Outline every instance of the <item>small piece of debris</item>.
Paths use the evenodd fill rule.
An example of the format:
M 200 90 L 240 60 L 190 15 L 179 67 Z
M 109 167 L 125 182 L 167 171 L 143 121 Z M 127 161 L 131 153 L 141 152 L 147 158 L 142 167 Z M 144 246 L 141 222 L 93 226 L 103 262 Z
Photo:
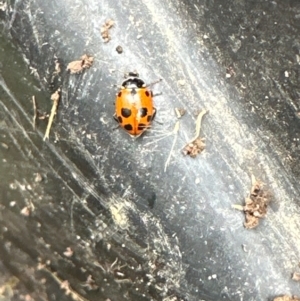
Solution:
M 142 37 L 142 35 L 138 35 L 137 38 L 139 41 Z
M 109 34 L 109 29 L 116 23 L 111 19 L 107 20 L 102 26 L 100 32 L 101 30 L 101 35 L 105 43 L 109 42 L 111 40 L 111 36 Z
M 35 173 L 35 175 L 34 182 L 37 183 L 41 182 L 43 179 L 40 173 Z
M 35 208 L 32 202 L 31 201 L 28 205 L 23 208 L 20 212 L 21 214 L 27 217 L 31 215 L 31 214 L 35 209 Z
M 246 220 L 244 223 L 245 228 L 250 229 L 257 227 L 259 223 L 259 219 L 265 217 L 267 211 L 267 207 L 270 201 L 270 195 L 263 187 L 263 183 L 255 179 L 255 178 L 252 174 L 252 185 L 250 193 L 250 196 L 245 199 L 245 206 L 237 205 L 233 205 L 233 208 L 244 211 Z
M 68 280 L 65 280 L 60 283 L 60 288 L 64 290 L 65 290 L 65 294 L 68 295 L 71 293 L 69 281 L 68 283 Z
M 77 74 L 81 72 L 85 69 L 89 69 L 92 65 L 94 60 L 94 57 L 84 54 L 85 55 L 81 56 L 80 60 L 73 61 L 68 64 L 67 69 L 69 72 L 70 70 L 70 74 Z
M 294 272 L 292 276 L 292 280 L 296 281 L 300 281 L 300 273 L 298 272 Z
M 33 124 L 33 129 L 37 128 L 36 127 L 37 111 L 36 100 L 34 94 L 32 97 L 33 106 L 33 110 L 34 112 L 32 124 Z
M 55 74 L 57 74 L 61 73 L 61 64 L 59 60 L 57 58 L 55 61 Z
M 9 186 L 10 189 L 15 190 L 17 189 L 17 187 L 16 183 L 10 183 Z
M 13 276 L 9 278 L 5 283 L 1 284 L 0 289 L 0 300 L 10 300 L 13 298 L 14 294 L 14 290 L 15 286 L 19 283 L 19 279 L 14 276 Z
M 96 285 L 95 281 L 92 276 L 93 275 L 89 275 L 86 281 L 83 285 L 83 286 L 88 288 L 88 290 L 96 290 L 100 287 L 97 285 Z
M 51 111 L 46 130 L 43 140 L 49 139 L 50 132 L 52 125 L 55 114 L 56 115 L 59 102 L 61 94 L 61 89 L 59 88 L 58 90 L 54 92 L 51 96 L 51 100 L 53 101 L 53 105 Z
M 281 297 L 276 297 L 276 298 L 272 300 L 274 301 L 300 301 L 300 298 L 296 297 L 298 296 L 291 296 L 291 297 L 287 295 L 285 295 Z
M 244 244 L 242 244 L 242 247 L 243 251 L 247 253 L 248 251 L 247 246 Z
M 182 86 L 184 86 L 186 82 L 184 81 L 186 80 L 178 80 L 178 84 Z
M 122 45 L 121 47 L 120 45 L 116 47 L 116 50 L 120 55 L 123 51 Z
M 48 118 L 49 118 L 49 114 L 45 112 L 42 112 L 38 111 L 38 119 L 40 120 L 44 120 Z
M 6 144 L 2 142 L 1 141 L 1 146 L 5 149 L 9 149 L 9 146 Z
M 202 110 L 198 115 L 196 122 L 196 128 L 194 137 L 184 146 L 182 151 L 184 155 L 188 155 L 193 158 L 194 158 L 205 149 L 204 139 L 198 137 L 200 136 L 201 124 L 203 116 L 209 111 L 205 110 Z
M 231 77 L 236 75 L 235 71 L 233 67 L 234 66 L 230 66 L 226 68 L 226 78 L 231 78 Z
M 5 11 L 7 10 L 7 2 L 3 1 L 1 1 L 0 4 L 0 10 L 4 12 Z
M 129 223 L 127 215 L 126 208 L 124 205 L 117 203 L 119 204 L 112 204 L 109 208 L 111 212 L 112 217 L 116 225 L 120 227 L 121 229 L 125 229 L 129 227 Z
M 175 108 L 175 112 L 178 119 L 180 119 L 186 112 L 187 111 L 183 108 Z
M 184 155 L 188 155 L 193 158 L 194 158 L 205 149 L 205 144 L 203 140 L 204 139 L 198 138 L 192 142 L 188 144 L 184 147 L 183 152 Z
M 20 300 L 22 297 L 22 300 L 27 301 L 34 301 L 34 299 L 28 294 L 24 295 L 26 296 L 21 295 L 23 296 L 20 296 Z
M 71 257 L 72 256 L 74 252 L 73 251 L 70 247 L 67 247 L 65 252 L 63 254 L 67 257 Z

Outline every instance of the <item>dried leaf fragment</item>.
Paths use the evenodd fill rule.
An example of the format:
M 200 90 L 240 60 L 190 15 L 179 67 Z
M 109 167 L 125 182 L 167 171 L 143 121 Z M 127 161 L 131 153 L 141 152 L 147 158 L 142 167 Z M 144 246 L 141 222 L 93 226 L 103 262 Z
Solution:
M 255 228 L 259 223 L 259 219 L 264 218 L 267 212 L 267 208 L 270 201 L 270 196 L 269 192 L 264 189 L 263 183 L 258 180 L 257 181 L 253 175 L 252 177 L 252 186 L 250 191 L 250 195 L 245 200 L 245 205 L 243 206 L 234 205 L 233 208 L 244 211 L 246 221 L 244 223 L 245 228 L 250 229 Z
M 192 142 L 188 144 L 184 147 L 183 152 L 184 155 L 188 155 L 193 158 L 194 158 L 205 149 L 205 144 L 203 140 L 205 139 L 198 138 Z
M 80 60 L 73 61 L 68 64 L 67 69 L 69 72 L 70 70 L 70 74 L 77 74 L 81 72 L 85 69 L 89 69 L 92 65 L 94 60 L 94 57 L 84 54 L 85 55 L 81 56 Z
M 105 43 L 109 42 L 111 39 L 111 37 L 109 33 L 109 29 L 116 23 L 111 19 L 108 20 L 102 25 L 100 30 L 101 34 L 102 37 Z

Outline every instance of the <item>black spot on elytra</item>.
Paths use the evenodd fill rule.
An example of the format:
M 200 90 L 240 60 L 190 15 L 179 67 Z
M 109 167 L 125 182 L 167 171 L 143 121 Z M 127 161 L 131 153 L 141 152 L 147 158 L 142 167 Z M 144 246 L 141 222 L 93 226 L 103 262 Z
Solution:
M 122 96 L 122 92 L 121 91 L 118 93 L 118 97 L 121 97 Z
M 144 124 L 140 123 L 138 126 L 138 130 L 142 131 L 142 130 L 146 129 L 147 126 Z
M 121 116 L 118 116 L 117 118 L 119 123 L 121 123 L 121 125 L 123 121 Z
M 153 121 L 152 120 L 152 115 L 148 115 L 147 118 L 147 122 Z
M 139 111 L 139 115 L 140 117 L 144 117 L 147 116 L 148 110 L 147 108 L 143 107 L 144 108 L 140 108 Z
M 122 108 L 121 111 L 121 115 L 126 118 L 130 117 L 132 112 L 131 111 L 131 110 L 126 108 Z
M 147 90 L 146 89 L 145 93 L 148 98 L 150 96 L 150 92 Z
M 131 131 L 133 129 L 132 126 L 133 125 L 127 124 L 125 126 L 124 124 L 124 129 L 128 131 Z

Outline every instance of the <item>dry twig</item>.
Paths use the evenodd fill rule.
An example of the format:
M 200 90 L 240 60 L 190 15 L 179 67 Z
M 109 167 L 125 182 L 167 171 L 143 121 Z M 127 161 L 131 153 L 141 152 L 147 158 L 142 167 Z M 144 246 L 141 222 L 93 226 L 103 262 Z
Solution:
M 34 97 L 34 95 L 32 96 L 33 108 L 34 113 L 33 118 L 33 129 L 37 128 L 36 127 L 37 110 L 35 95 Z
M 49 139 L 49 136 L 53 121 L 55 115 L 56 115 L 61 93 L 60 94 L 61 90 L 60 87 L 58 90 L 51 95 L 51 99 L 53 102 L 53 103 L 47 127 L 43 140 Z

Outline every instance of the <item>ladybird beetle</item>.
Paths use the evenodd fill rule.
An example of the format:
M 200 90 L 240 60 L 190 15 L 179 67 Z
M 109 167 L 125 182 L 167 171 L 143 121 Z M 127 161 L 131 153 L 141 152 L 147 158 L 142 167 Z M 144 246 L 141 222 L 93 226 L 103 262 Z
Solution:
M 128 77 L 122 84 L 121 88 L 116 97 L 114 118 L 119 124 L 127 133 L 133 137 L 138 137 L 145 131 L 149 128 L 156 114 L 156 110 L 153 105 L 153 94 L 151 90 L 146 85 L 144 81 L 140 79 L 137 73 L 130 72 Z

